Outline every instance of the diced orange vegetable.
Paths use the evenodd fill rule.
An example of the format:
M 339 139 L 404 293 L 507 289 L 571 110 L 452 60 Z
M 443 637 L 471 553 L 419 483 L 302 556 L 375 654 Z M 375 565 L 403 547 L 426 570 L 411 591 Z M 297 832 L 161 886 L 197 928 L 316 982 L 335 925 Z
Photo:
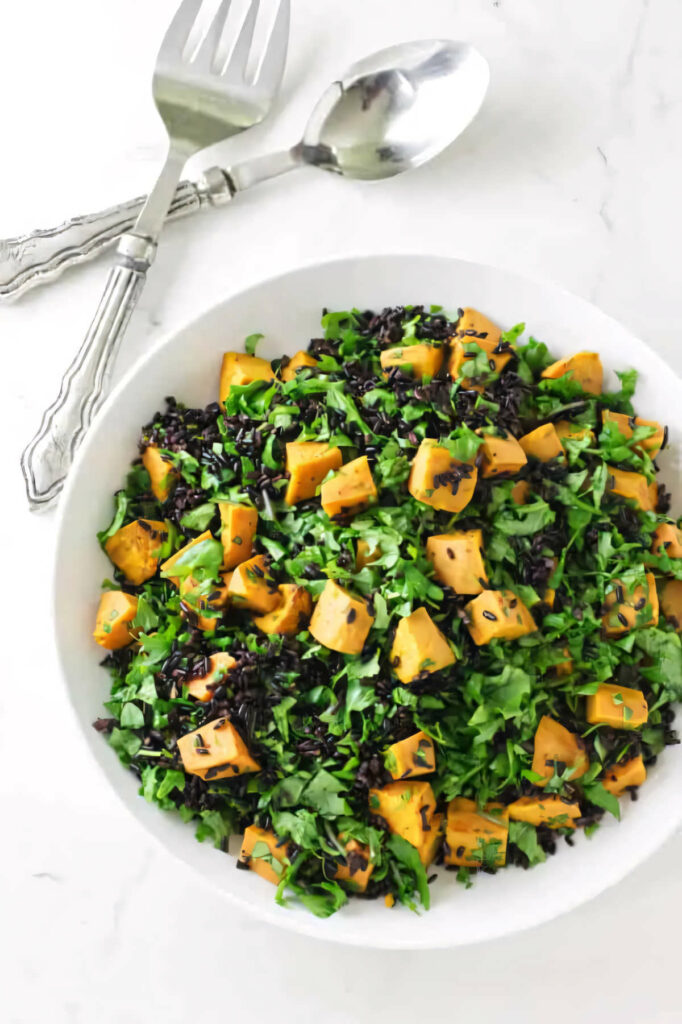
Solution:
M 487 644 L 493 639 L 512 640 L 535 631 L 537 626 L 531 613 L 517 595 L 511 590 L 485 590 L 465 605 L 465 610 L 470 620 L 467 627 L 474 642 L 479 646 Z
M 547 423 L 535 429 L 522 437 L 519 442 L 520 446 L 527 455 L 542 462 L 547 462 L 564 455 L 564 448 L 553 423 Z
M 424 849 L 430 832 L 437 831 L 431 828 L 431 822 L 435 816 L 436 801 L 431 785 L 427 782 L 400 781 L 390 783 L 380 789 L 369 789 L 369 807 L 371 813 L 383 818 L 392 832 L 401 836 L 420 850 Z
M 257 555 L 234 568 L 228 591 L 230 599 L 236 607 L 246 608 L 262 615 L 274 611 L 283 600 L 277 584 L 270 572 L 266 558 L 262 555 Z
M 172 577 L 168 575 L 170 571 L 183 557 L 188 551 L 197 545 L 212 538 L 212 533 L 208 530 L 190 541 L 177 551 L 160 566 L 161 573 L 170 579 L 171 583 L 179 589 L 181 581 L 181 577 Z
M 423 672 L 432 673 L 455 663 L 455 656 L 443 634 L 433 621 L 425 608 L 421 607 L 399 621 L 390 655 L 391 667 L 402 683 L 410 683 Z
M 130 624 L 137 614 L 138 598 L 122 591 L 106 591 L 101 596 L 93 635 L 95 640 L 99 645 L 108 650 L 117 650 L 128 645 L 134 637 Z
M 312 601 L 310 595 L 306 589 L 295 584 L 283 584 L 278 588 L 281 599 L 281 603 L 272 611 L 265 615 L 253 619 L 254 624 L 265 633 L 269 635 L 281 634 L 286 635 L 295 634 L 306 628 L 312 611 Z
M 527 504 L 531 489 L 530 484 L 527 480 L 520 480 L 512 488 L 510 493 L 511 499 L 516 505 L 523 505 Z
M 563 774 L 567 768 L 571 770 L 570 781 L 574 781 L 586 773 L 589 767 L 584 741 L 555 720 L 548 716 L 543 716 L 540 721 L 534 739 L 534 754 L 532 764 L 532 771 L 543 778 L 534 784 L 543 787 L 556 774 Z
M 613 684 L 602 683 L 596 693 L 586 696 L 586 717 L 589 724 L 602 724 L 621 729 L 637 729 L 648 721 L 648 705 L 642 691 Z
M 605 632 L 608 636 L 616 636 L 626 632 L 633 628 L 644 628 L 657 625 L 659 618 L 659 606 L 655 578 L 652 573 L 646 573 L 646 590 L 642 585 L 638 585 L 631 591 L 618 580 L 613 580 L 611 584 L 612 588 L 605 596 L 605 605 L 606 611 L 602 619 Z
M 646 781 L 647 773 L 642 757 L 638 755 L 625 762 L 614 765 L 606 769 L 602 782 L 604 789 L 616 796 L 620 796 L 628 789 L 640 786 Z
M 315 368 L 317 365 L 317 360 L 308 353 L 301 350 L 295 354 L 281 370 L 281 380 L 286 383 L 296 378 L 296 370 L 307 368 Z
M 143 519 L 137 519 L 115 532 L 105 543 L 105 549 L 113 564 L 122 571 L 128 580 L 135 585 L 140 585 L 156 573 L 161 548 L 167 538 L 167 528 L 165 522 Z
M 645 511 L 655 511 L 658 500 L 658 494 L 656 481 L 648 482 L 644 475 L 633 472 L 621 470 L 611 466 L 607 466 L 608 475 L 607 486 L 611 493 L 632 501 L 641 509 Z
M 505 437 L 484 435 L 480 450 L 483 460 L 480 474 L 485 478 L 507 473 L 517 473 L 527 462 L 527 457 L 518 440 L 508 433 Z
M 375 617 L 370 614 L 364 599 L 349 592 L 333 580 L 328 580 L 314 608 L 309 627 L 310 634 L 321 644 L 334 651 L 349 654 L 360 654 Z
M 580 384 L 583 390 L 587 393 L 595 395 L 601 394 L 603 383 L 603 367 L 598 353 L 584 351 L 567 358 L 558 360 L 542 371 L 542 377 L 546 379 L 557 379 L 570 372 L 573 379 Z
M 565 828 L 574 828 L 574 820 L 580 818 L 581 812 L 579 803 L 567 803 L 559 796 L 548 795 L 537 797 L 521 797 L 508 806 L 510 820 L 526 822 L 536 826 L 544 825 L 552 829 Z
M 670 558 L 682 558 L 682 531 L 674 523 L 663 523 L 657 527 L 653 535 L 652 553 L 658 555 L 666 553 Z
M 180 593 L 183 598 L 183 602 L 189 607 L 196 617 L 196 624 L 198 628 L 206 632 L 214 632 L 221 616 L 213 615 L 203 615 L 202 611 L 206 609 L 215 610 L 224 608 L 228 602 L 229 596 L 229 584 L 232 574 L 228 574 L 221 574 L 221 583 L 212 583 L 212 588 L 208 593 L 196 592 L 197 588 L 201 586 L 194 577 L 190 576 L 178 581 Z
M 336 475 L 321 485 L 320 495 L 322 507 L 330 518 L 350 516 L 365 509 L 371 503 L 376 502 L 378 494 L 366 456 L 361 456 L 341 467 Z
M 380 547 L 371 547 L 365 540 L 358 540 L 356 547 L 356 560 L 355 564 L 356 572 L 360 572 L 364 567 L 373 563 L 381 557 L 381 551 Z
M 495 352 L 501 338 L 501 329 L 481 313 L 467 306 L 458 322 L 454 337 L 451 343 L 451 352 L 448 365 L 448 370 L 453 380 L 458 379 L 466 362 L 472 360 L 478 354 L 476 349 L 482 349 L 493 364 L 490 368 L 491 372 L 501 372 L 512 357 L 513 351 Z M 471 386 L 472 381 L 465 377 L 461 382 L 464 388 Z M 480 386 L 473 385 L 476 390 L 480 390 Z
M 258 520 L 258 512 L 254 507 L 221 501 L 218 505 L 221 517 L 222 525 L 221 541 L 224 549 L 224 559 L 223 564 L 226 569 L 232 569 L 242 562 L 251 558 L 253 549 L 253 539 L 256 532 Z
M 229 778 L 243 774 L 260 771 L 260 766 L 251 755 L 246 745 L 234 725 L 227 718 L 221 718 L 205 724 L 199 728 L 180 737 L 177 743 L 185 772 L 196 775 L 206 781 Z
M 235 659 L 226 652 L 218 652 L 209 657 L 209 670 L 204 676 L 191 678 L 187 683 L 189 695 L 202 702 L 211 701 L 215 690 L 222 680 L 236 663 Z
M 461 797 L 457 797 L 449 802 L 447 811 L 445 864 L 473 867 L 500 867 L 505 864 L 507 848 L 509 815 L 507 808 L 498 803 L 490 803 L 480 810 L 475 801 Z
M 357 892 L 365 892 L 374 868 L 369 859 L 369 847 L 363 845 L 351 838 L 345 843 L 346 855 L 346 862 L 338 867 L 334 876 L 336 880 L 346 882 L 351 890 Z M 343 843 L 343 837 L 340 838 Z
M 400 346 L 382 351 L 380 357 L 380 362 L 385 376 L 392 367 L 400 367 L 403 373 L 419 378 L 426 376 L 433 377 L 439 372 L 443 361 L 444 351 L 443 347 L 426 344 L 419 344 L 410 346 Z
M 227 352 L 223 357 L 220 377 L 219 396 L 220 405 L 224 404 L 233 386 L 243 386 L 258 380 L 270 380 L 275 377 L 269 362 L 261 358 L 243 353 Z
M 483 562 L 482 531 L 477 529 L 430 536 L 427 540 L 426 547 L 427 558 L 433 563 L 436 578 L 443 584 L 452 588 L 457 594 L 479 594 L 487 583 L 487 574 Z
M 586 426 L 566 420 L 555 421 L 554 425 L 559 439 L 576 440 L 580 440 L 587 438 L 594 443 L 596 439 L 593 430 Z
M 318 488 L 329 472 L 339 470 L 342 464 L 342 454 L 340 449 L 334 446 L 330 447 L 326 442 L 291 442 L 286 445 L 286 468 L 290 477 L 285 496 L 286 503 L 291 505 L 314 497 Z
M 570 655 L 569 647 L 565 647 L 562 652 L 566 658 L 554 666 L 554 671 L 558 677 L 564 677 L 570 675 L 573 671 L 573 661 Z
M 454 513 L 462 510 L 472 500 L 477 480 L 477 468 L 469 463 L 463 463 L 453 458 L 447 449 L 432 439 L 423 439 L 412 463 L 408 484 L 409 491 L 416 500 L 436 508 Z
M 682 632 L 682 580 L 671 579 L 666 582 L 662 589 L 660 601 L 660 608 L 666 621 L 671 624 L 676 631 Z
M 420 859 L 424 867 L 429 867 L 435 859 L 443 839 L 442 828 L 443 830 L 444 814 L 433 814 L 429 820 L 428 824 L 428 828 L 423 831 L 423 836 L 417 847 Z
M 429 774 L 435 770 L 435 753 L 432 741 L 422 730 L 389 746 L 385 754 L 385 764 L 387 770 L 395 780 L 414 777 L 425 774 Z
M 178 474 L 170 458 L 163 455 L 157 446 L 149 445 L 145 450 L 142 456 L 142 464 L 149 474 L 152 493 L 161 502 L 165 502 L 168 498 Z
M 386 893 L 384 900 L 385 905 L 388 909 L 392 908 L 395 904 L 395 898 L 392 893 Z
M 602 412 L 602 420 L 604 424 L 610 421 L 616 423 L 619 431 L 627 440 L 631 438 L 636 427 L 653 427 L 656 432 L 636 443 L 633 447 L 649 454 L 651 458 L 655 457 L 662 447 L 665 435 L 665 429 L 656 421 L 648 420 L 637 417 L 632 418 L 624 414 L 605 409 Z
M 247 865 L 250 869 L 274 885 L 278 885 L 288 863 L 290 843 L 285 839 L 281 839 L 274 833 L 251 824 L 245 830 L 239 858 L 240 862 Z

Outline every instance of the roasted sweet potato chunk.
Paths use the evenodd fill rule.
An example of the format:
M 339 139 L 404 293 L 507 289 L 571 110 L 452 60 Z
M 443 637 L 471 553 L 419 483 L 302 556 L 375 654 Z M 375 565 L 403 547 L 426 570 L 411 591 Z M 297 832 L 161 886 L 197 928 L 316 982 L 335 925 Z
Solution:
M 635 472 L 626 471 L 607 465 L 608 476 L 607 481 L 607 489 L 613 494 L 634 502 L 642 511 L 655 511 L 658 499 L 658 491 L 655 481 L 649 482 L 645 476 Z
M 290 477 L 285 496 L 286 503 L 290 505 L 315 497 L 317 489 L 329 472 L 340 469 L 342 464 L 341 450 L 324 442 L 291 442 L 286 445 L 286 467 Z
M 602 412 L 602 423 L 615 422 L 619 431 L 627 439 L 632 438 L 635 429 L 639 427 L 653 428 L 653 433 L 637 442 L 633 447 L 649 454 L 651 458 L 655 458 L 664 443 L 665 429 L 656 421 L 648 420 L 637 417 L 630 417 L 624 414 L 605 409 Z
M 663 523 L 654 531 L 651 552 L 657 555 L 666 554 L 671 558 L 682 558 L 682 531 L 674 523 Z
M 101 596 L 93 635 L 95 640 L 99 645 L 108 650 L 117 650 L 128 645 L 135 638 L 130 625 L 137 613 L 138 603 L 138 598 L 122 591 L 105 591 Z
M 308 353 L 302 350 L 296 353 L 282 369 L 280 375 L 283 382 L 288 382 L 296 378 L 296 373 L 299 369 L 310 368 L 315 368 L 317 365 L 317 360 Z
M 487 584 L 487 575 L 483 561 L 483 544 L 482 531 L 477 529 L 430 536 L 427 540 L 426 547 L 427 558 L 433 563 L 436 579 L 459 594 L 474 595 L 480 593 Z
M 465 609 L 470 620 L 467 627 L 472 638 L 479 647 L 494 639 L 513 640 L 536 630 L 537 626 L 531 613 L 517 595 L 512 590 L 483 590 L 480 594 L 466 605 Z
M 570 357 L 558 360 L 542 371 L 542 377 L 546 379 L 557 379 L 569 373 L 585 392 L 595 395 L 601 394 L 603 383 L 603 368 L 600 357 L 597 353 L 582 351 Z
M 269 380 L 275 377 L 269 362 L 261 358 L 243 353 L 227 352 L 223 357 L 220 378 L 219 397 L 220 405 L 224 404 L 233 386 L 243 386 L 258 380 Z
M 135 585 L 140 585 L 156 573 L 161 549 L 167 537 L 167 528 L 165 522 L 143 519 L 137 519 L 120 529 L 105 542 L 105 549 L 113 564 L 122 571 L 128 580 Z
M 602 781 L 604 788 L 615 796 L 621 796 L 626 790 L 640 786 L 646 781 L 647 772 L 641 755 L 637 755 L 625 762 L 621 762 L 606 769 Z
M 178 473 L 169 457 L 163 455 L 157 446 L 149 445 L 143 453 L 142 458 L 143 465 L 149 474 L 152 493 L 162 503 L 166 501 L 178 477 Z
M 330 518 L 342 518 L 351 516 L 367 508 L 369 504 L 376 502 L 378 495 L 366 455 L 360 457 L 342 466 L 336 475 L 321 485 L 320 495 L 322 507 Z
M 179 737 L 177 744 L 185 772 L 196 775 L 206 781 L 229 778 L 242 774 L 259 772 L 260 766 L 251 755 L 246 745 L 234 725 L 226 717 L 204 724 L 198 729 Z
M 398 624 L 390 656 L 391 664 L 394 672 L 403 683 L 409 683 L 423 672 L 432 673 L 455 663 L 455 656 L 444 635 L 431 618 L 426 609 L 422 607 L 415 610 L 408 616 L 401 618 Z
M 389 746 L 385 754 L 385 764 L 387 770 L 395 781 L 431 773 L 435 770 L 435 754 L 433 742 L 422 730 Z
M 661 593 L 660 604 L 660 609 L 666 621 L 671 624 L 676 631 L 682 632 L 682 580 L 670 579 L 664 583 Z
M 461 462 L 451 456 L 447 448 L 440 445 L 435 440 L 425 439 L 421 443 L 412 463 L 408 484 L 409 491 L 416 500 L 436 508 L 454 513 L 461 511 L 472 500 L 477 480 L 477 469 L 473 464 Z
M 506 436 L 485 435 L 480 450 L 482 457 L 481 475 L 485 478 L 507 473 L 512 474 L 517 473 L 527 462 L 527 457 L 518 440 L 508 433 Z
M 226 569 L 232 569 L 242 562 L 251 558 L 253 549 L 253 539 L 257 530 L 258 518 L 258 513 L 256 509 L 250 506 L 227 502 L 220 502 L 218 507 L 220 512 L 222 524 L 221 540 L 224 551 L 224 559 L 223 564 Z
M 233 571 L 228 590 L 230 600 L 237 607 L 246 608 L 262 615 L 273 611 L 284 601 L 278 586 L 271 574 L 266 560 L 263 555 L 257 555 L 237 566 Z
M 365 892 L 375 866 L 370 863 L 370 852 L 368 847 L 359 843 L 354 838 L 345 842 L 346 858 L 345 863 L 339 865 L 334 876 L 336 880 L 346 883 L 350 890 L 356 892 Z M 340 836 L 341 841 L 344 842 L 344 837 Z
M 446 827 L 446 841 L 445 864 L 473 867 L 500 867 L 505 864 L 507 847 L 509 814 L 507 809 L 498 803 L 490 803 L 480 810 L 475 801 L 461 797 L 455 797 L 448 805 Z
M 278 589 L 281 600 L 279 605 L 272 611 L 264 615 L 254 617 L 253 622 L 260 630 L 269 635 L 293 635 L 306 628 L 309 619 L 312 611 L 312 601 L 309 593 L 305 588 L 294 584 L 282 584 Z
M 560 723 L 548 716 L 543 716 L 540 721 L 534 739 L 534 753 L 532 765 L 532 771 L 543 778 L 534 784 L 543 787 L 556 774 L 563 774 L 566 769 L 570 769 L 570 781 L 574 781 L 586 773 L 589 767 L 589 763 L 583 740 L 567 729 Z
M 189 694 L 200 702 L 206 702 L 211 700 L 216 688 L 236 663 L 235 659 L 226 652 L 217 652 L 209 657 L 209 670 L 203 676 L 191 678 L 187 684 Z
M 288 863 L 288 854 L 289 844 L 286 839 L 280 839 L 274 832 L 263 829 L 255 825 L 251 825 L 246 828 L 239 857 L 240 862 L 272 884 L 278 885 Z
M 580 804 L 573 802 L 567 803 L 561 797 L 549 795 L 536 797 L 527 796 L 519 798 L 508 806 L 510 820 L 527 822 L 537 827 L 543 825 L 553 829 L 566 827 L 575 828 L 573 821 L 581 816 Z
M 429 344 L 419 344 L 410 346 L 399 346 L 381 351 L 380 362 L 385 376 L 392 367 L 398 367 L 405 374 L 420 379 L 426 376 L 433 377 L 439 372 L 443 361 L 444 353 L 443 347 Z
M 519 445 L 529 458 L 533 458 L 541 462 L 547 462 L 564 455 L 564 449 L 553 423 L 548 423 L 537 428 L 520 438 Z
M 655 578 L 650 572 L 645 575 L 646 586 L 638 585 L 631 590 L 618 580 L 613 580 L 609 591 L 605 597 L 605 612 L 602 621 L 606 635 L 617 636 L 634 628 L 644 628 L 657 625 L 659 618 L 659 606 Z
M 426 782 L 401 781 L 391 783 L 379 789 L 369 789 L 369 812 L 383 818 L 392 832 L 402 837 L 418 849 L 423 864 L 428 865 L 433 860 L 440 841 L 440 831 L 442 816 L 435 814 L 436 800 L 430 784 Z
M 613 684 L 602 683 L 597 692 L 586 697 L 586 719 L 591 724 L 603 724 L 619 729 L 638 729 L 648 721 L 648 705 L 642 691 Z
M 328 580 L 314 608 L 309 627 L 310 633 L 320 644 L 340 653 L 353 654 L 361 653 L 375 617 L 370 614 L 364 599 L 351 593 L 333 580 Z

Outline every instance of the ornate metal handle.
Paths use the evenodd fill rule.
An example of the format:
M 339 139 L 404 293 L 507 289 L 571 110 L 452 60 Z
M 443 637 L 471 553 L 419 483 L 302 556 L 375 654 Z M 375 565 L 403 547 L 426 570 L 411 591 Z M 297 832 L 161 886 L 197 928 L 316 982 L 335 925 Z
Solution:
M 147 197 L 141 197 L 94 214 L 74 218 L 55 228 L 35 231 L 19 237 L 0 241 L 0 301 L 9 301 L 37 286 L 55 279 L 67 268 L 94 259 L 117 242 L 120 237 L 132 229 Z M 227 173 L 218 167 L 212 167 L 207 170 L 197 182 L 183 181 L 177 187 L 168 212 L 168 219 L 176 219 L 206 206 L 219 206 L 229 201 L 234 191 Z
M 127 235 L 121 240 L 116 264 L 109 273 L 106 286 L 97 311 L 79 351 L 63 377 L 58 396 L 45 413 L 38 431 L 22 454 L 21 462 L 31 510 L 43 509 L 55 500 L 62 488 L 76 451 L 89 427 L 105 396 L 108 381 L 123 334 L 143 286 L 148 268 L 154 255 L 155 245 L 147 240 L 133 235 Z

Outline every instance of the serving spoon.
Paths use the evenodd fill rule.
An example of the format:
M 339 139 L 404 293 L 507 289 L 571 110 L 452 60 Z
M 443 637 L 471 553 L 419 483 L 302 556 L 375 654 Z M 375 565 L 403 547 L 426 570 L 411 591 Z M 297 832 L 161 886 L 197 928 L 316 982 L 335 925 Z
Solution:
M 352 65 L 343 77 L 331 84 L 321 97 L 310 116 L 302 140 L 288 150 L 247 160 L 230 168 L 215 166 L 207 169 L 196 182 L 184 181 L 179 185 L 167 214 L 171 220 L 206 207 L 222 206 L 243 190 L 302 166 L 317 167 L 348 178 L 372 181 L 388 178 L 425 163 L 451 144 L 474 119 L 486 94 L 490 73 L 486 59 L 469 43 L 444 40 L 425 40 L 399 44 L 382 50 Z M 0 300 L 13 298 L 35 286 L 52 280 L 68 267 L 94 258 L 131 229 L 145 200 L 141 198 L 90 216 L 76 218 L 54 229 L 38 231 L 0 243 Z

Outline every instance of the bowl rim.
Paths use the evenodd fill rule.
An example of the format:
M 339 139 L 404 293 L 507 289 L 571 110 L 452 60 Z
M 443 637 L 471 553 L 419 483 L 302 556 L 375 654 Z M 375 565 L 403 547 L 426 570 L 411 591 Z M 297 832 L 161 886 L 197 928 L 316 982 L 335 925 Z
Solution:
M 681 820 L 672 814 L 655 833 L 646 833 L 636 852 L 625 851 L 607 881 L 595 880 L 583 886 L 576 897 L 570 887 L 565 887 L 563 899 L 554 902 L 549 910 L 537 913 L 532 920 L 505 925 L 490 933 L 454 942 L 452 936 L 430 931 L 406 940 L 386 929 L 381 941 L 365 941 L 358 926 L 351 934 L 338 934 L 323 925 L 328 923 L 311 915 L 301 916 L 288 915 L 273 900 L 269 906 L 256 905 L 247 898 L 219 887 L 218 894 L 247 915 L 282 930 L 350 947 L 380 950 L 422 950 L 455 948 L 459 945 L 474 945 L 511 936 L 553 920 L 583 905 L 618 883 L 647 859 L 675 833 Z M 482 273 L 487 271 L 561 297 L 612 324 L 655 364 L 652 372 L 662 371 L 682 388 L 682 379 L 657 352 L 616 319 L 589 301 L 550 279 L 521 273 L 498 264 L 465 259 L 455 255 L 404 250 L 382 250 L 307 260 L 253 280 L 245 286 L 227 291 L 221 298 L 166 330 L 126 369 L 97 412 L 93 425 L 103 418 L 136 376 L 177 336 L 190 331 L 218 308 L 269 285 L 303 273 L 354 263 L 404 261 L 418 262 L 433 261 L 466 266 Z M 122 789 L 114 785 L 87 742 L 77 704 L 72 695 L 62 639 L 57 628 L 58 572 L 65 526 L 73 490 L 95 434 L 91 427 L 77 452 L 58 506 L 52 564 L 52 625 L 60 677 L 70 707 L 97 771 L 144 835 L 189 871 L 213 895 L 217 888 L 198 868 L 147 826 L 135 809 L 126 802 Z

